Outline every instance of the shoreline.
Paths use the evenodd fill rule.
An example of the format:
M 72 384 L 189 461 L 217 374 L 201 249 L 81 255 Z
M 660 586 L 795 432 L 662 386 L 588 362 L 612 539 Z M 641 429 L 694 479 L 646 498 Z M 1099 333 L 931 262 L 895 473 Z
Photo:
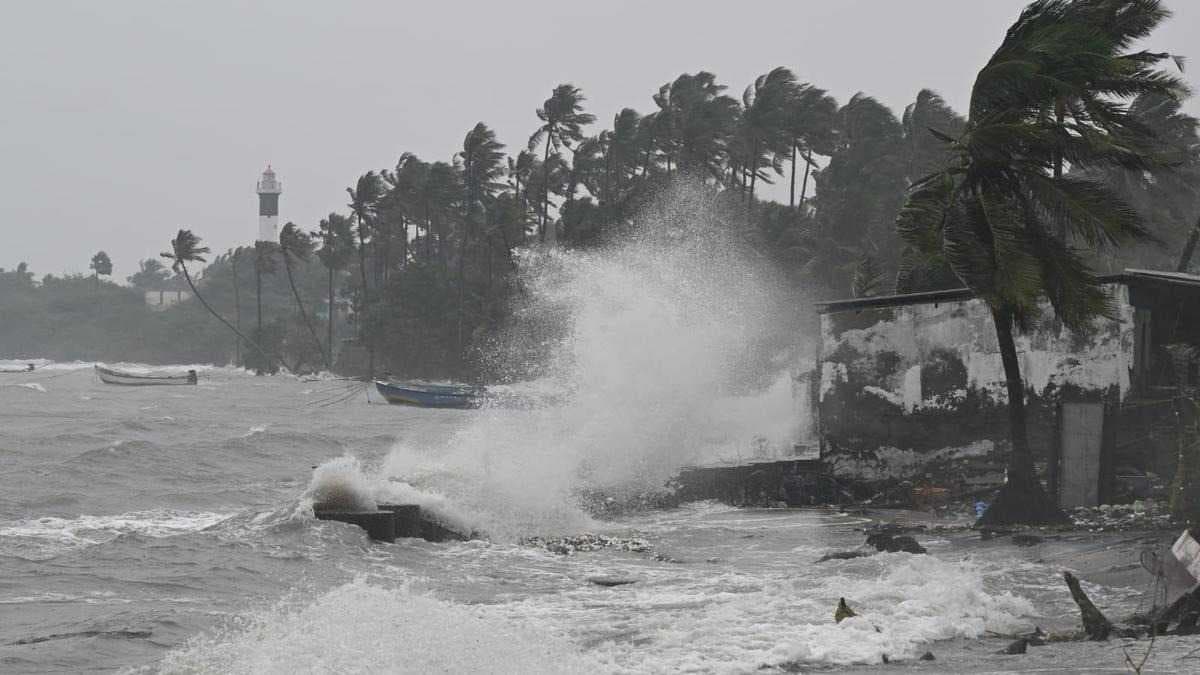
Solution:
M 1136 612 L 1148 609 L 1155 592 L 1155 579 L 1141 564 L 1143 550 L 1166 552 L 1179 535 L 1182 525 L 1103 529 L 1086 527 L 1022 527 L 989 536 L 973 527 L 974 519 L 962 514 L 942 515 L 919 511 L 884 509 L 847 509 L 851 513 L 871 519 L 864 532 L 886 528 L 915 537 L 933 555 L 946 560 L 966 560 L 998 553 L 1044 567 L 1056 577 L 1046 579 L 1048 586 L 1060 590 L 1029 598 L 1039 614 L 1030 618 L 1029 633 L 1037 627 L 1051 634 L 1068 634 L 1083 631 L 1080 616 L 1060 575 L 1068 570 L 1081 580 L 1097 605 L 1114 623 L 1122 624 Z M 1159 636 L 1151 646 L 1151 640 L 1113 637 L 1104 642 L 1080 641 L 1054 642 L 1041 646 L 1030 646 L 1025 654 L 1002 654 L 1017 636 L 992 634 L 973 638 L 958 638 L 930 643 L 925 647 L 935 656 L 933 661 L 910 660 L 838 667 L 797 664 L 804 671 L 842 670 L 859 673 L 892 673 L 902 670 L 936 673 L 1127 673 L 1135 671 L 1126 662 L 1126 649 L 1136 665 L 1150 646 L 1150 654 L 1141 673 L 1200 672 L 1200 636 Z

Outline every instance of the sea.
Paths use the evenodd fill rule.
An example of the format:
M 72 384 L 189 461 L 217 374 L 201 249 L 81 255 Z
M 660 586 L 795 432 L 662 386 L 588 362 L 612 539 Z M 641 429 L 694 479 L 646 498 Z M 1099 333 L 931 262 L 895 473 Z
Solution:
M 977 639 L 1028 631 L 1050 620 L 1070 624 L 1075 610 L 1056 569 L 1013 547 L 980 551 L 933 530 L 919 536 L 929 555 L 890 553 L 817 563 L 824 554 L 861 547 L 869 517 L 833 509 L 739 508 L 708 502 L 656 509 L 632 508 L 671 491 L 671 478 L 684 466 L 789 456 L 814 432 L 806 410 L 804 306 L 738 240 L 739 232 L 707 216 L 701 196 L 680 195 L 619 247 L 599 251 L 522 253 L 513 321 L 488 350 L 497 402 L 473 411 L 388 406 L 364 383 L 332 376 L 259 375 L 233 367 L 108 363 L 128 371 L 199 371 L 196 386 L 131 387 L 102 384 L 89 363 L 34 359 L 34 372 L 0 374 L 0 672 L 336 673 L 753 673 L 887 668 L 902 663 L 955 670 L 990 661 L 968 658 Z M 474 540 L 373 542 L 354 525 L 314 519 L 313 502 L 412 503 Z M 969 654 L 966 661 L 917 662 L 929 650 Z M 838 599 L 845 598 L 858 616 L 834 622 Z M 1101 603 L 1120 599 L 1123 591 L 1088 588 Z M 0 371 L 20 367 L 27 359 L 0 354 Z

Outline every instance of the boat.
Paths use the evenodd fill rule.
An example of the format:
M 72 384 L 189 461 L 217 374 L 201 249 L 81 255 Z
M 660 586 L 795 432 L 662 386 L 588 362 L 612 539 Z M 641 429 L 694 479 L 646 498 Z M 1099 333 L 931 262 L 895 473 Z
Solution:
M 135 386 L 174 385 L 195 385 L 198 381 L 196 370 L 188 370 L 186 374 L 176 375 L 131 373 L 119 371 L 96 365 L 95 370 L 101 381 L 107 384 Z
M 437 384 L 421 382 L 401 382 L 376 380 L 374 385 L 389 404 L 433 408 L 471 409 L 480 407 L 483 403 L 483 389 L 474 386 L 462 384 Z
M 0 374 L 13 374 L 28 373 L 35 370 L 35 365 L 31 363 L 22 368 L 6 368 L 0 369 Z

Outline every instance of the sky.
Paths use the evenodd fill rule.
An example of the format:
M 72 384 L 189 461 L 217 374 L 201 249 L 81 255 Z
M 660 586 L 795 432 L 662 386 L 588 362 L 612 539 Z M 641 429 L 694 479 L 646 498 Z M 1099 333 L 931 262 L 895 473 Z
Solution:
M 1025 4 L 1022 0 L 766 0 L 740 3 L 674 0 L 575 2 L 350 1 L 112 0 L 108 2 L 49 0 L 7 4 L 0 33 L 0 268 L 27 261 L 35 274 L 86 273 L 91 256 L 100 249 L 110 253 L 117 282 L 137 270 L 137 260 L 163 252 L 179 227 L 193 229 L 215 252 L 252 242 L 257 231 L 256 179 L 270 163 L 283 183 L 279 218 L 312 230 L 329 211 L 345 210 L 345 188 L 366 170 L 392 167 L 406 150 L 429 160 L 449 160 L 475 122 L 486 121 L 513 154 L 524 146 L 538 122 L 534 111 L 558 83 L 573 82 L 588 96 L 586 106 L 606 127 L 623 106 L 649 112 L 656 89 L 682 72 L 713 71 L 735 96 L 758 75 L 782 64 L 844 102 L 859 90 L 880 99 L 899 115 L 922 87 L 937 90 L 958 110 L 965 110 L 973 78 Z M 1200 32 L 1200 1 L 1173 0 L 1174 17 L 1149 40 L 1147 47 L 1186 55 Z M 1191 69 L 1183 76 L 1200 91 L 1200 77 Z M 1200 115 L 1195 99 L 1187 109 Z

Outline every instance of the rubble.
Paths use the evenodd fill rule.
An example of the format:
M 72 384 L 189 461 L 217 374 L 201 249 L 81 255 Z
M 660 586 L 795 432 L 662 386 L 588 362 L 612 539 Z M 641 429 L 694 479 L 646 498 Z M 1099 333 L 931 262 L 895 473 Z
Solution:
M 1135 530 L 1168 529 L 1173 527 L 1171 514 L 1166 505 L 1150 500 L 1141 500 L 1128 504 L 1106 504 L 1095 507 L 1079 507 L 1068 512 L 1074 528 L 1095 532 Z
M 538 548 L 561 555 L 570 555 L 581 552 L 588 552 L 606 549 L 613 549 L 638 553 L 654 553 L 649 545 L 644 539 L 611 537 L 588 533 L 578 535 L 546 538 L 538 536 L 527 538 L 521 541 L 522 545 Z

